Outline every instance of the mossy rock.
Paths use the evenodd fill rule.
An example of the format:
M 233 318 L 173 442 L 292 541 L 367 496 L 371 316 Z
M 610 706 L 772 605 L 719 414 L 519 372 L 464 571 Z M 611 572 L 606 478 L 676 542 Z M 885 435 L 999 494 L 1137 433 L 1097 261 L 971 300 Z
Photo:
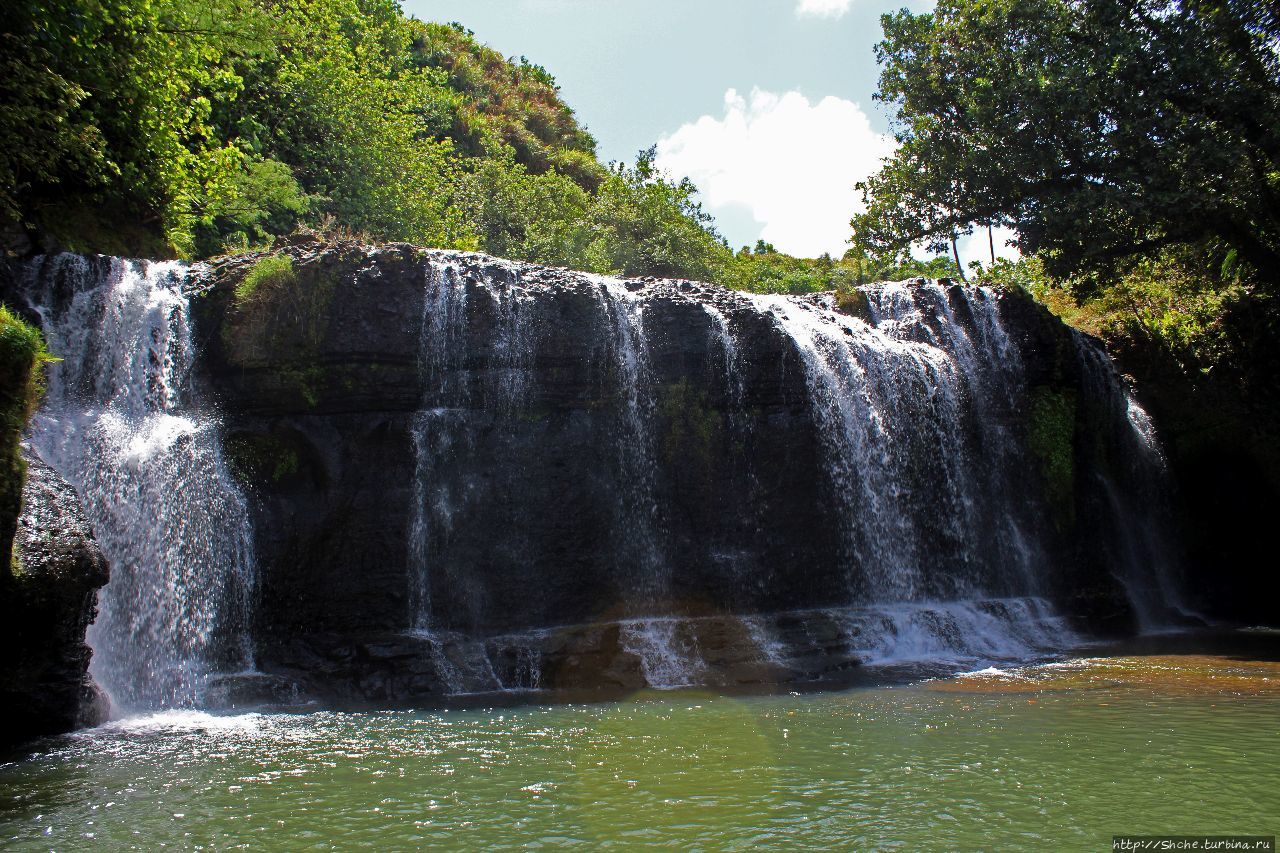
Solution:
M 20 449 L 21 437 L 44 392 L 44 370 L 48 362 L 53 360 L 47 351 L 41 332 L 10 311 L 6 306 L 0 305 L 0 557 L 8 571 L 13 569 L 13 540 L 21 507 L 26 468 Z
M 221 328 L 222 349 L 229 364 L 243 368 L 266 369 L 278 376 L 281 392 L 295 392 L 299 400 L 311 409 L 318 405 L 330 377 L 318 359 L 329 330 L 333 300 L 339 284 L 340 272 L 317 264 L 296 265 L 289 255 L 279 254 L 260 257 L 233 286 L 233 297 L 228 304 Z
M 723 414 L 709 407 L 705 391 L 696 390 L 686 378 L 660 386 L 657 397 L 657 409 L 662 425 L 660 448 L 664 463 L 672 469 L 682 469 L 711 484 L 716 466 L 715 452 L 722 445 L 724 437 Z
M 229 361 L 239 367 L 261 362 L 276 363 L 312 356 L 324 341 L 328 328 L 332 303 L 337 287 L 337 274 L 316 265 L 295 266 L 289 255 L 265 255 L 257 260 L 234 285 L 234 297 L 231 301 L 222 327 L 222 342 Z

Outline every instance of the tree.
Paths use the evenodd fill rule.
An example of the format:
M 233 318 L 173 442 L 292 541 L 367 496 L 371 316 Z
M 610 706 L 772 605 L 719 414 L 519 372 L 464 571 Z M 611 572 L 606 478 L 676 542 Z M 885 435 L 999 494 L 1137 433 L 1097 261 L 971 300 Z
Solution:
M 131 218 L 183 248 L 189 245 L 197 205 L 219 196 L 240 164 L 241 152 L 218 137 L 209 119 L 218 101 L 235 95 L 239 82 L 226 63 L 228 52 L 242 48 L 247 36 L 226 23 L 245 20 L 240 0 L 156 0 L 137 4 L 120 0 L 18 0 L 0 24 L 0 215 L 30 226 L 58 231 L 71 212 L 89 206 L 103 209 L 103 224 Z
M 1242 0 L 941 0 L 934 12 L 918 15 L 904 11 L 882 18 L 886 37 L 876 50 L 883 69 L 877 98 L 895 106 L 898 152 L 862 186 L 868 209 L 852 221 L 858 239 L 879 252 L 926 240 L 937 251 L 976 226 L 1009 225 L 1017 232 L 1015 244 L 1023 253 L 1041 253 L 1052 275 L 1109 269 L 1118 260 L 1172 245 L 1214 241 L 1275 282 L 1280 276 L 1280 18 L 1273 4 Z
M 451 96 L 444 71 L 415 64 L 409 54 L 416 30 L 391 0 L 284 0 L 275 6 L 276 48 L 269 58 L 250 57 L 238 69 L 244 81 L 243 94 L 226 104 L 216 117 L 218 125 L 252 154 L 288 165 L 320 214 L 328 214 L 345 226 L 376 238 L 406 240 L 426 245 L 475 247 L 474 231 L 451 202 L 460 174 L 449 139 L 436 140 L 430 118 L 447 109 Z
M 540 174 L 530 174 L 523 165 L 515 161 L 513 150 L 507 149 L 502 156 L 468 160 L 471 167 L 458 199 L 467 220 L 475 223 L 477 234 L 485 251 L 504 257 L 560 266 L 581 267 L 586 265 L 584 251 L 592 236 L 584 216 L 591 202 L 589 194 L 570 178 L 552 169 Z
M 665 277 L 679 277 L 712 281 L 732 254 L 712 228 L 710 215 L 705 213 L 695 199 L 696 187 L 686 177 L 676 182 L 663 174 L 655 167 L 656 148 L 639 152 L 634 168 L 616 163 L 600 186 L 587 216 L 593 238 L 585 251 L 587 266 L 594 271 Z

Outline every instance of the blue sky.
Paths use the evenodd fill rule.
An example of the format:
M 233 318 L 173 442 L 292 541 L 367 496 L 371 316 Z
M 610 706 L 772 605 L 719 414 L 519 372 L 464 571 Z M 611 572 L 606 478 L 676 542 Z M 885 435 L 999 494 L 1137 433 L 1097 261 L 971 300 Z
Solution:
M 792 254 L 842 253 L 849 219 L 859 201 L 851 185 L 875 169 L 879 159 L 892 151 L 887 111 L 871 100 L 879 76 L 872 47 L 881 39 L 880 14 L 906 6 L 920 12 L 931 7 L 929 0 L 680 0 L 403 0 L 405 12 L 426 20 L 457 21 L 474 31 L 478 39 L 509 56 L 523 55 L 547 68 L 560 82 L 563 96 L 598 140 L 601 158 L 632 160 L 638 150 L 658 144 L 660 165 L 677 177 L 688 175 L 699 185 L 706 205 L 733 246 L 753 244 L 760 236 Z

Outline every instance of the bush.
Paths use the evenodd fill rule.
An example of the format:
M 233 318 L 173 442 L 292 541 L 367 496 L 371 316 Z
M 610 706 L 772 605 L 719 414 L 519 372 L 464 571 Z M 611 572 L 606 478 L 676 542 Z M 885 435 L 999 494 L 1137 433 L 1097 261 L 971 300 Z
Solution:
M 869 300 L 865 292 L 857 289 L 838 288 L 835 292 L 834 304 L 837 311 L 847 315 L 870 321 L 871 313 Z

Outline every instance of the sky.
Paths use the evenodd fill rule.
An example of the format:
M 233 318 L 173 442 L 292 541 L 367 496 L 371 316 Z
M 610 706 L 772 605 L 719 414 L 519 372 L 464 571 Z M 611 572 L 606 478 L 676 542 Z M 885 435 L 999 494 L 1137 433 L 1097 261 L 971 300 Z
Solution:
M 638 151 L 657 144 L 659 165 L 676 178 L 688 176 L 699 186 L 704 207 L 715 216 L 717 228 L 735 248 L 763 239 L 790 254 L 812 257 L 827 251 L 838 257 L 847 247 L 849 217 L 860 208 L 860 195 L 852 185 L 873 172 L 894 147 L 886 106 L 873 102 L 878 76 L 873 47 L 882 38 L 879 15 L 905 6 L 919 12 L 931 8 L 932 0 L 402 0 L 405 12 L 425 20 L 457 21 L 474 31 L 478 40 L 509 56 L 523 56 L 547 68 L 560 83 L 562 96 L 596 138 L 601 159 L 633 161 Z M 986 257 L 986 233 L 961 244 L 962 261 Z

